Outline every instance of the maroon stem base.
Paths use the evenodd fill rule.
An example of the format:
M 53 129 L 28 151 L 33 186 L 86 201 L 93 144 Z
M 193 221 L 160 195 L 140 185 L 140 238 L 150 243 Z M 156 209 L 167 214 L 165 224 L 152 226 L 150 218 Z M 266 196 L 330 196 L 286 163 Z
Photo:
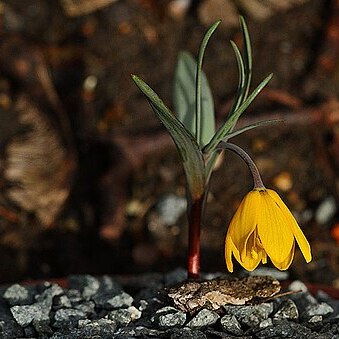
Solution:
M 201 197 L 193 202 L 190 210 L 189 219 L 189 235 L 188 258 L 188 265 L 187 269 L 188 273 L 188 279 L 198 279 L 200 275 L 200 236 L 201 222 L 203 207 L 203 197 Z

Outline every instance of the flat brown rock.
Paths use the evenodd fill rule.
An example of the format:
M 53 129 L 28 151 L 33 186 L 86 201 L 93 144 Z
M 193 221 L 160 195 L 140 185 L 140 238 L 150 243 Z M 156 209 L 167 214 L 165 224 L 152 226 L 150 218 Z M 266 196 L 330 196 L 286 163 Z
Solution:
M 203 308 L 206 308 L 212 310 L 218 310 L 224 305 L 228 304 L 237 305 L 243 305 L 247 302 L 256 298 L 270 298 L 279 292 L 281 287 L 279 281 L 269 276 L 251 276 L 246 278 L 230 280 L 217 279 L 201 282 L 186 282 L 170 289 L 168 295 L 173 301 L 176 307 L 183 311 L 193 313 Z

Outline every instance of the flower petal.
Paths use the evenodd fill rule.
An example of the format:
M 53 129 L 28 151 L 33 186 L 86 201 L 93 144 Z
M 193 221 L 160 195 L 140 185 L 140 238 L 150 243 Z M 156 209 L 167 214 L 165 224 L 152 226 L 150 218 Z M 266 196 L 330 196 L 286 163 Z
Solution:
M 262 250 L 263 255 L 262 253 L 262 263 L 265 264 L 267 263 L 267 254 L 263 251 Z
M 240 254 L 241 264 L 245 269 L 251 271 L 255 269 L 257 267 L 261 260 L 262 256 L 262 247 L 257 245 L 258 244 L 257 237 L 257 231 L 255 228 L 254 231 L 250 234 L 249 235 L 245 242 L 245 246 Z
M 226 238 L 226 247 L 225 251 L 226 263 L 229 271 L 233 270 L 232 257 L 231 259 L 232 253 L 238 262 L 247 270 L 253 270 L 260 262 L 262 255 L 261 256 L 262 250 L 255 249 L 256 243 L 256 210 L 257 206 L 260 201 L 260 195 L 258 191 L 250 191 L 242 201 L 238 209 L 233 217 L 229 226 Z
M 245 197 L 242 201 L 238 209 L 232 219 L 229 226 L 227 234 L 231 237 L 234 244 L 240 253 L 245 249 L 247 241 L 249 237 L 253 232 L 256 226 L 257 222 L 257 215 L 256 211 L 258 207 L 260 200 L 260 196 L 258 191 L 250 191 Z
M 288 223 L 295 238 L 307 263 L 311 261 L 312 259 L 311 249 L 309 244 L 307 240 L 292 214 L 276 192 L 268 189 L 267 191 L 268 193 L 273 199 L 280 208 L 283 213 L 288 221 Z
M 233 268 L 232 255 L 233 254 L 238 262 L 240 262 L 240 257 L 239 252 L 235 246 L 229 234 L 227 234 L 225 242 L 225 259 L 227 268 L 229 272 L 233 272 Z
M 231 238 L 227 235 L 226 237 L 225 244 L 225 259 L 227 268 L 229 272 L 233 272 L 233 266 L 232 257 L 233 247 L 235 248 Z
M 247 252 L 247 255 L 245 256 L 241 256 L 241 260 L 239 262 L 246 270 L 251 271 L 252 271 L 258 266 L 262 259 L 262 250 L 255 247 L 252 247 L 251 251 Z
M 294 243 L 294 237 L 289 225 L 289 221 L 276 203 L 266 191 L 261 191 L 261 203 L 258 221 L 258 233 L 263 247 L 268 256 L 271 258 L 272 262 L 281 263 L 289 256 Z
M 271 259 L 272 263 L 280 270 L 287 270 L 291 264 L 294 256 L 295 247 L 295 243 L 294 242 L 291 250 L 289 254 L 285 260 L 281 262 L 276 262 Z

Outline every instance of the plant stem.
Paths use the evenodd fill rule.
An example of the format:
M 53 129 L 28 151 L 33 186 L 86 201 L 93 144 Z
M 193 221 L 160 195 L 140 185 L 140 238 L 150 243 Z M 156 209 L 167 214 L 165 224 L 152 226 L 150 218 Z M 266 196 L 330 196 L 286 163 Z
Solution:
M 188 251 L 188 265 L 187 269 L 188 273 L 188 279 L 198 279 L 200 275 L 200 233 L 201 225 L 204 203 L 204 194 L 201 197 L 193 201 L 190 209 L 189 216 L 189 237 L 188 242 L 189 246 Z
M 234 144 L 226 142 L 222 142 L 220 143 L 224 149 L 228 149 L 234 152 L 244 160 L 250 170 L 250 171 L 252 175 L 254 185 L 254 189 L 265 189 L 265 187 L 261 178 L 260 173 L 257 167 L 254 162 L 248 154 L 240 147 Z

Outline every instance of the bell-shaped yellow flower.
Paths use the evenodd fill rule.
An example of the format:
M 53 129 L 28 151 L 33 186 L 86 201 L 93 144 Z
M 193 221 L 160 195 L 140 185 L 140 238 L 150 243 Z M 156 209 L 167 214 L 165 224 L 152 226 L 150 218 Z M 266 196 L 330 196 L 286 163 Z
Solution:
M 263 188 L 258 188 L 253 190 L 246 195 L 232 219 L 227 232 L 225 244 L 225 254 L 226 264 L 229 271 L 233 272 L 232 254 L 241 265 L 247 270 L 251 271 L 255 269 L 261 261 L 265 264 L 268 256 L 276 267 L 281 270 L 286 270 L 291 264 L 294 254 L 296 240 L 306 261 L 310 262 L 312 258 L 310 246 L 292 214 L 275 191 Z

